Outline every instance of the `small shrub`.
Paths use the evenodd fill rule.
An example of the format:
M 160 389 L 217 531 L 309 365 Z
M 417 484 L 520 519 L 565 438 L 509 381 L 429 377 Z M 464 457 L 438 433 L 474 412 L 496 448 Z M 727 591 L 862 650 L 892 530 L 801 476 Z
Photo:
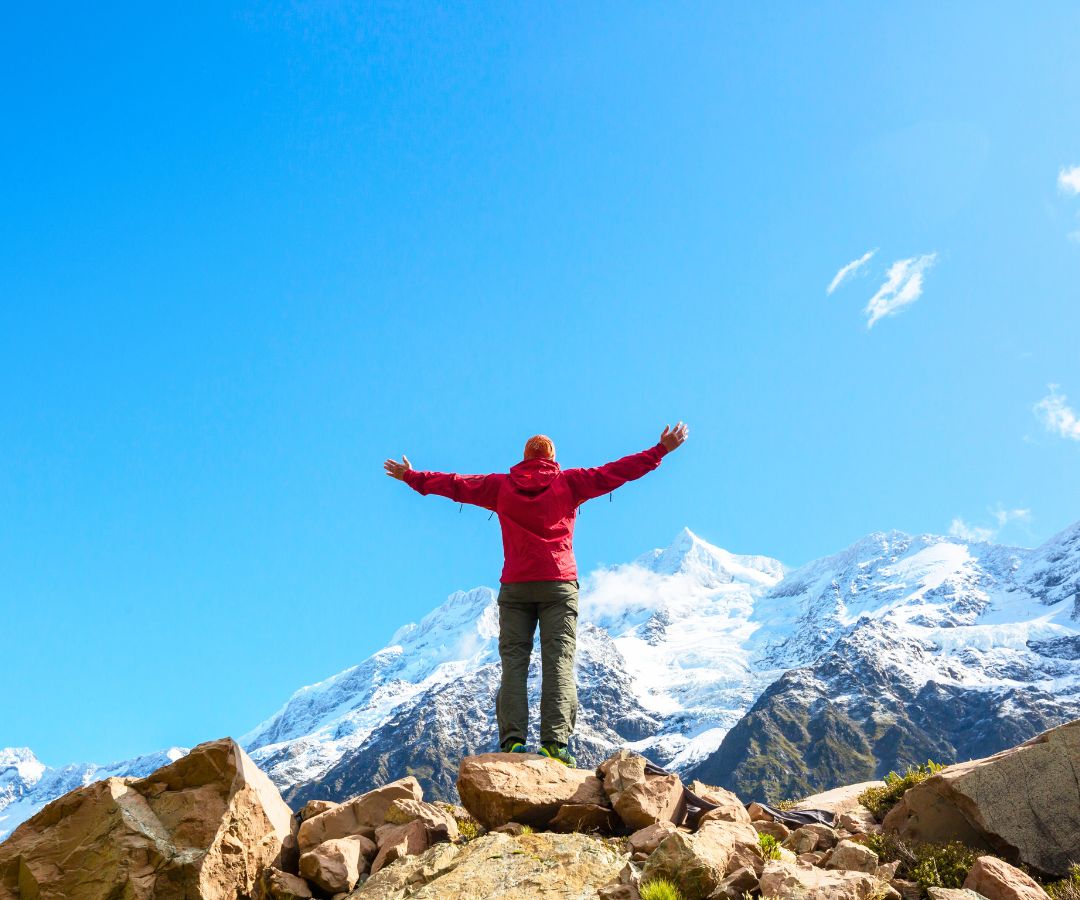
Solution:
M 868 788 L 859 795 L 858 801 L 865 806 L 881 821 L 908 789 L 924 780 L 945 767 L 928 759 L 927 764 L 909 767 L 903 776 L 899 775 L 895 772 L 888 773 L 885 777 L 885 786 L 880 788 Z
M 1074 865 L 1070 871 L 1070 875 L 1063 879 L 1043 885 L 1047 893 L 1053 900 L 1080 900 L 1080 865 Z
M 683 900 L 683 896 L 677 885 L 665 878 L 655 878 L 640 884 L 639 889 L 641 900 Z
M 524 823 L 521 827 L 520 835 L 528 835 L 534 833 L 534 829 L 530 826 Z
M 758 842 L 764 859 L 781 859 L 780 845 L 776 838 L 772 835 L 764 832 L 758 833 Z
M 466 842 L 472 841 L 481 834 L 480 824 L 471 818 L 455 818 L 457 824 L 460 837 Z
M 944 844 L 923 843 L 909 844 L 892 835 L 872 834 L 867 836 L 866 845 L 877 854 L 882 863 L 900 861 L 896 876 L 919 883 L 924 892 L 930 887 L 960 888 L 981 852 L 974 850 L 959 842 Z
M 782 810 L 790 810 L 796 808 L 799 801 L 791 799 L 784 799 L 779 801 L 775 804 L 775 808 Z

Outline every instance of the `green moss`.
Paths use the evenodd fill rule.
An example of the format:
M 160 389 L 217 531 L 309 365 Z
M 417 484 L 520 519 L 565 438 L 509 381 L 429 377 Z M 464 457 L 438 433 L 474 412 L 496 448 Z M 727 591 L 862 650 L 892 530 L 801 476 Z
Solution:
M 639 891 L 641 900 L 683 900 L 683 895 L 677 886 L 666 878 L 655 878 L 640 884 Z
M 764 832 L 758 833 L 758 842 L 763 856 L 766 860 L 771 859 L 781 859 L 780 845 L 776 838 L 772 835 Z
M 925 780 L 942 769 L 943 765 L 928 760 L 926 764 L 909 767 L 903 776 L 891 771 L 885 778 L 885 786 L 869 788 L 861 793 L 858 798 L 859 802 L 867 807 L 880 822 L 908 789 Z

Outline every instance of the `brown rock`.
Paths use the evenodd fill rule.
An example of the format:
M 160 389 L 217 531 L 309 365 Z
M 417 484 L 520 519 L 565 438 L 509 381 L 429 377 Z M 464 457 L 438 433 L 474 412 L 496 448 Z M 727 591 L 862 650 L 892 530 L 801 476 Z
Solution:
M 881 892 L 882 883 L 868 873 L 851 871 L 834 871 L 811 866 L 795 865 L 783 861 L 769 860 L 759 880 L 759 889 L 763 897 L 796 898 L 800 900 L 866 900 Z
M 789 828 L 782 823 L 771 819 L 759 819 L 752 822 L 753 827 L 760 833 L 768 834 L 774 837 L 777 841 L 782 842 L 787 839 L 791 832 Z
M 525 826 L 516 822 L 510 822 L 492 829 L 492 833 L 498 833 L 505 834 L 512 837 L 518 837 L 525 832 Z
M 827 864 L 827 868 L 834 869 L 872 873 L 876 872 L 880 861 L 878 855 L 871 849 L 861 844 L 849 840 L 845 840 L 838 843 L 834 849 Z
M 367 871 L 368 865 L 365 850 L 370 841 L 361 835 L 327 840 L 300 857 L 299 874 L 322 890 L 332 894 L 352 890 L 361 875 Z
M 825 851 L 810 851 L 798 855 L 797 860 L 799 863 L 807 865 L 822 866 L 829 854 Z
M 983 895 L 988 900 L 1047 900 L 1048 896 L 1045 890 L 1029 876 L 1025 873 L 1002 860 L 991 856 L 982 856 L 977 859 L 964 882 L 963 887 Z
M 341 805 L 336 802 L 328 800 L 310 800 L 299 811 L 301 822 L 337 807 Z
M 717 809 L 711 811 L 705 815 L 718 819 L 739 822 L 751 822 L 751 817 L 745 806 L 736 794 L 723 788 L 711 786 L 696 780 L 691 782 L 690 791 L 702 799 L 717 806 Z
M 619 829 L 622 824 L 610 806 L 595 804 L 577 804 L 569 803 L 561 806 L 558 812 L 549 824 L 550 829 L 557 832 L 598 832 L 609 834 Z
M 974 848 L 991 851 L 1014 863 L 1022 863 L 1057 879 L 1066 876 L 1072 863 L 1080 858 L 1080 779 L 1080 719 L 1047 731 L 1022 744 L 986 758 L 953 765 L 909 789 L 885 819 L 882 827 L 908 841 L 948 842 L 956 839 Z
M 794 831 L 782 842 L 782 846 L 798 855 L 815 850 L 818 844 L 819 836 L 816 832 L 808 826 L 801 826 Z
M 759 844 L 750 845 L 741 842 L 736 844 L 732 852 L 728 867 L 729 872 L 741 867 L 750 869 L 760 876 L 765 862 Z
M 560 763 L 536 754 L 491 753 L 464 758 L 460 765 L 457 786 L 463 803 L 473 817 L 490 830 L 513 820 L 540 829 L 548 826 L 563 804 L 607 806 L 607 799 L 597 777 L 586 770 L 571 769 Z
M 646 761 L 644 757 L 624 749 L 619 751 L 599 766 L 597 772 L 603 779 L 603 788 L 616 812 L 628 828 L 636 830 L 659 821 L 681 822 L 685 814 L 684 791 L 681 781 L 677 775 L 647 775 L 645 771 Z
M 891 882 L 896 876 L 896 872 L 900 864 L 899 860 L 895 860 L 890 862 L 879 864 L 874 873 L 878 879 L 887 882 Z
M 602 887 L 598 890 L 597 895 L 598 900 L 641 900 L 640 894 L 636 886 L 632 884 L 621 884 L 617 883 Z
M 890 886 L 900 894 L 903 900 L 919 900 L 922 896 L 922 887 L 916 882 L 903 879 L 894 878 L 889 881 Z
M 745 867 L 738 867 L 726 876 L 715 891 L 710 896 L 710 900 L 743 900 L 745 895 L 756 890 L 758 886 L 758 876 L 753 870 Z
M 371 865 L 371 874 L 374 875 L 386 866 L 406 856 L 412 856 L 420 854 L 427 850 L 431 844 L 429 830 L 421 820 L 415 820 L 403 825 L 388 825 L 378 829 L 378 840 L 379 851 Z
M 861 834 L 881 833 L 881 826 L 869 809 L 860 805 L 858 805 L 840 814 L 837 819 L 838 828 L 843 829 L 853 834 Z
M 298 837 L 300 851 L 306 852 L 327 840 L 358 835 L 373 837 L 375 828 L 383 824 L 388 808 L 396 799 L 422 801 L 422 789 L 414 777 L 409 776 L 351 799 L 333 808 L 309 818 L 301 824 Z
M 109 778 L 77 789 L 54 801 L 18 827 L 0 847 L 0 896 L 60 898 L 146 900 L 180 900 L 197 894 L 203 900 L 228 900 L 253 891 L 257 874 L 266 866 L 278 864 L 292 838 L 293 816 L 271 782 L 232 739 L 225 739 L 196 746 L 188 755 L 142 779 Z
M 817 843 L 815 849 L 819 850 L 832 848 L 836 846 L 840 839 L 838 832 L 834 829 L 826 825 L 817 823 L 811 823 L 801 827 L 817 835 Z
M 937 887 L 931 886 L 926 890 L 931 900 L 988 900 L 983 895 L 973 890 L 962 888 L 961 889 Z
M 752 821 L 774 821 L 774 817 L 768 812 L 758 802 L 751 802 L 747 807 L 747 811 Z
M 678 830 L 663 840 L 646 862 L 642 874 L 642 882 L 658 876 L 667 878 L 675 883 L 687 897 L 706 897 L 717 888 L 728 873 L 739 866 L 733 864 L 737 848 L 757 850 L 757 833 L 749 823 L 722 822 L 714 821 L 702 826 L 697 832 L 690 834 Z
M 432 836 L 443 834 L 443 839 L 458 840 L 459 832 L 456 820 L 450 813 L 433 804 L 411 799 L 396 799 L 388 806 L 384 819 L 385 823 L 394 824 L 406 824 L 411 821 L 418 820 L 423 822 Z
M 867 789 L 873 787 L 884 787 L 884 782 L 879 780 L 857 783 L 839 787 L 804 798 L 794 805 L 796 809 L 818 809 L 831 812 L 836 816 L 854 809 L 861 805 L 858 797 Z
M 267 867 L 260 873 L 251 896 L 253 900 L 307 900 L 313 896 L 306 880 L 297 875 L 286 872 L 274 867 Z
M 631 834 L 627 840 L 628 849 L 633 854 L 638 853 L 651 854 L 667 836 L 679 829 L 673 823 L 664 821 L 649 825 Z

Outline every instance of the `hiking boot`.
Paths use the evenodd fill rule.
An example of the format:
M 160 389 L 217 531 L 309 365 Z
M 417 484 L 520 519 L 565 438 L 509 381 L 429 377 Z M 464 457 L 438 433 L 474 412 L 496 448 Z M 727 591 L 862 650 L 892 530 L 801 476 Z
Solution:
M 576 761 L 574 757 L 570 755 L 566 747 L 558 744 L 550 743 L 541 745 L 539 753 L 557 761 L 571 768 L 576 768 Z
M 506 743 L 508 744 L 501 748 L 501 752 L 514 753 L 526 753 L 527 750 L 524 744 L 516 741 Z

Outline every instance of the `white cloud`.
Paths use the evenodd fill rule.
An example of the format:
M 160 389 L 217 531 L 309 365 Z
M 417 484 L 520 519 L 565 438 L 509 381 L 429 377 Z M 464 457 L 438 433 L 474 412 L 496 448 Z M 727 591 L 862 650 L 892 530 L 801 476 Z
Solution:
M 871 328 L 881 318 L 895 314 L 905 306 L 914 302 L 921 296 L 923 287 L 923 276 L 927 269 L 935 263 L 937 252 L 895 261 L 889 268 L 885 281 L 868 303 L 864 311 L 868 317 L 867 328 Z
M 1062 168 L 1059 172 L 1057 181 L 1059 189 L 1065 193 L 1080 194 L 1080 164 L 1066 168 Z
M 848 263 L 841 268 L 836 274 L 827 288 L 827 294 L 830 295 L 846 280 L 853 275 L 868 262 L 877 253 L 877 248 L 869 251 L 859 258 Z
M 1068 398 L 1063 394 L 1058 393 L 1058 385 L 1050 384 L 1049 389 L 1050 393 L 1034 406 L 1034 412 L 1047 430 L 1061 437 L 1073 440 L 1080 441 L 1080 419 L 1075 410 L 1068 405 Z
M 971 525 L 961 518 L 956 516 L 952 521 L 949 530 L 949 534 L 970 542 L 981 542 L 993 540 L 1006 525 L 1014 521 L 1031 522 L 1031 511 L 1027 509 L 1005 509 L 1000 505 L 989 512 L 996 522 L 996 526 L 985 526 Z

